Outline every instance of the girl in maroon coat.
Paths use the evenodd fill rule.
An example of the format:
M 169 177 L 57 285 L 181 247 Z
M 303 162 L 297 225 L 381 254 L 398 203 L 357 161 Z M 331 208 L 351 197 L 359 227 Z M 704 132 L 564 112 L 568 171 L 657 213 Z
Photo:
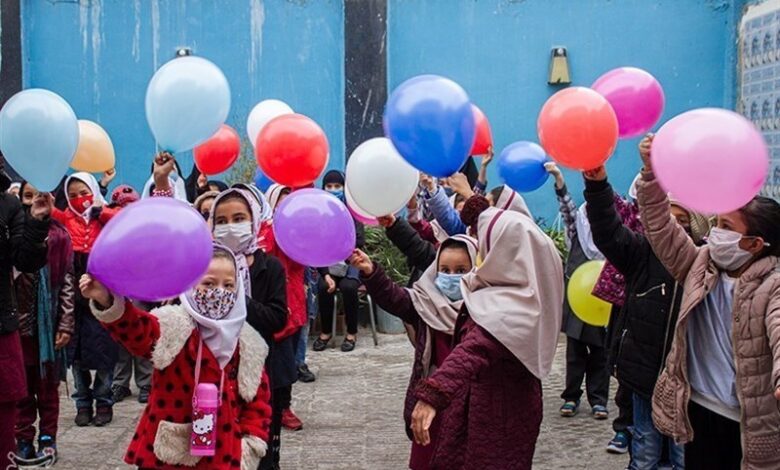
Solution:
M 418 400 L 412 415 L 412 428 L 416 442 L 425 446 L 431 445 L 431 427 L 436 416 L 441 414 L 438 441 L 433 449 L 432 469 L 530 469 L 542 418 L 542 380 L 551 368 L 560 326 L 563 288 L 563 271 L 559 255 L 553 243 L 527 214 L 488 208 L 479 217 L 478 236 L 483 263 L 473 272 L 464 276 L 460 286 L 465 301 L 455 327 L 455 347 L 439 368 L 417 386 L 415 395 Z
M 396 285 L 377 264 L 372 262 L 364 252 L 357 249 L 349 262 L 361 271 L 361 279 L 372 297 L 382 308 L 415 326 L 416 335 L 414 364 L 407 395 L 404 417 L 408 428 L 411 423 L 411 415 L 415 400 L 412 393 L 420 380 L 429 376 L 442 365 L 452 349 L 453 332 L 458 314 L 463 304 L 460 281 L 476 265 L 477 241 L 465 235 L 457 235 L 444 241 L 439 248 L 436 259 L 411 289 L 405 289 Z M 433 445 L 425 446 L 413 441 L 409 466 L 414 470 L 429 469 L 439 430 L 441 420 L 435 420 L 431 423 L 430 434 Z
M 133 354 L 151 359 L 154 367 L 149 403 L 140 420 L 125 457 L 126 462 L 144 469 L 194 468 L 203 469 L 255 469 L 266 451 L 271 415 L 269 385 L 263 366 L 269 349 L 259 333 L 246 324 L 246 297 L 235 257 L 227 248 L 215 244 L 213 257 L 206 273 L 193 289 L 179 297 L 181 305 L 163 306 L 147 314 L 120 296 L 109 293 L 104 286 L 86 274 L 80 282 L 81 294 L 90 299 L 93 312 L 115 339 Z M 210 382 L 220 387 L 220 402 L 216 427 L 216 454 L 212 457 L 190 456 L 190 438 L 192 427 L 192 401 L 197 382 Z M 200 375 L 196 380 L 196 360 L 202 356 Z

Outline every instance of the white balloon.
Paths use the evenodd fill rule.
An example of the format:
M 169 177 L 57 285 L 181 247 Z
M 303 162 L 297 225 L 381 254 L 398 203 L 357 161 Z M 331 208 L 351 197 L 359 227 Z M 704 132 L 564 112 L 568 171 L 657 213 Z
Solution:
M 349 209 L 356 214 L 361 217 L 368 219 L 376 219 L 369 214 L 356 203 L 350 191 L 348 186 L 345 185 L 344 191 L 345 195 L 346 204 Z
M 356 205 L 369 216 L 380 217 L 395 213 L 405 206 L 418 187 L 419 175 L 417 170 L 407 163 L 395 148 L 389 139 L 381 137 L 371 139 L 358 146 L 353 152 L 348 162 L 346 172 L 346 184 Z
M 289 105 L 282 101 L 274 99 L 269 99 L 260 102 L 253 108 L 248 117 L 246 128 L 248 137 L 253 147 L 256 145 L 256 141 L 259 134 L 263 127 L 271 120 L 279 116 L 294 113 L 293 109 Z

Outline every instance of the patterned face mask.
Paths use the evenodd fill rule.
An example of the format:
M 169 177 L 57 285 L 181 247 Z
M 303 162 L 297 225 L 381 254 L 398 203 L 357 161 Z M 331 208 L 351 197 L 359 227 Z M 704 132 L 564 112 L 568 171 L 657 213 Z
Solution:
M 200 315 L 211 319 L 218 320 L 227 316 L 235 304 L 237 299 L 237 292 L 228 290 L 223 288 L 212 288 L 208 289 L 195 289 L 192 294 L 191 298 L 195 309 Z

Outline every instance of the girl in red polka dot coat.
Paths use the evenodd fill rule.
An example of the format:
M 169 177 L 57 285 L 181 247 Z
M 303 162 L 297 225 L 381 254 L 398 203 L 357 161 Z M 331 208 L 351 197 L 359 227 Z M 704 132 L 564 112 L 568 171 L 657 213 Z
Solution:
M 85 274 L 80 281 L 81 294 L 90 299 L 93 312 L 114 338 L 133 354 L 151 359 L 154 367 L 150 397 L 125 456 L 125 461 L 143 469 L 193 468 L 200 469 L 256 469 L 266 450 L 271 417 L 270 392 L 264 366 L 268 347 L 257 331 L 245 323 L 246 304 L 243 286 L 234 255 L 226 248 L 215 243 L 213 258 L 205 275 L 194 288 L 179 297 L 180 303 L 145 312 L 120 296 L 109 292 L 100 282 Z M 193 414 L 192 406 L 193 392 L 196 387 L 196 358 L 200 355 L 202 359 L 198 383 L 212 383 L 221 389 L 221 400 L 213 427 L 216 438 L 216 451 L 213 457 L 192 456 L 190 452 Z

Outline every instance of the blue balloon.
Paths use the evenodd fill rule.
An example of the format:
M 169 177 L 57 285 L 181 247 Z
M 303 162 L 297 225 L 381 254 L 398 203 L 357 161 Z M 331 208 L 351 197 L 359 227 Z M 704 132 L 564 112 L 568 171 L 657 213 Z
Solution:
M 271 185 L 275 184 L 274 181 L 269 178 L 259 169 L 258 169 L 255 176 L 254 181 L 255 186 L 265 193 Z
M 475 121 L 469 97 L 463 89 L 453 81 L 437 75 L 421 75 L 408 80 L 403 83 L 393 91 L 386 106 L 383 123 L 386 135 L 406 161 L 417 169 L 427 174 L 438 177 L 446 177 L 455 173 L 462 167 L 469 155 L 475 138 Z
M 544 166 L 548 159 L 542 147 L 532 142 L 520 141 L 509 145 L 502 151 L 498 158 L 498 170 L 500 176 L 509 187 L 518 192 L 528 192 L 536 190 L 544 184 L 549 176 Z
M 62 178 L 67 172 L 78 145 L 79 137 L 79 129 L 76 116 L 70 105 L 59 95 L 44 89 L 29 89 L 20 92 L 11 97 L 0 111 L 0 148 L 11 167 L 21 176 L 40 191 L 50 191 L 56 188 Z
M 146 115 L 149 126 L 160 148 L 173 153 L 186 151 L 192 149 L 212 136 L 226 120 L 230 107 L 230 89 L 225 75 L 215 64 L 203 58 L 190 56 L 173 59 L 162 66 L 153 76 L 148 86 L 145 101 Z

